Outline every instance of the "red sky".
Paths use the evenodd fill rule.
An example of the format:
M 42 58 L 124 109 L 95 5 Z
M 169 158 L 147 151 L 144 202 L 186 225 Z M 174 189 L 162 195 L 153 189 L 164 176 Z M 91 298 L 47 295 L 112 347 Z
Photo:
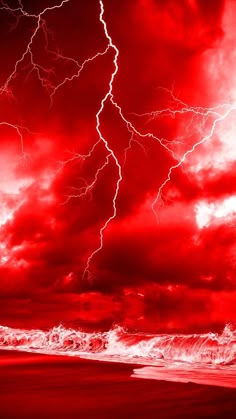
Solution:
M 236 293 L 235 265 L 236 261 L 235 226 L 236 204 L 235 179 L 235 131 L 236 87 L 235 70 L 236 6 L 234 0 L 139 0 L 87 1 L 65 0 L 23 1 L 7 0 L 0 3 L 1 58 L 0 89 L 0 239 L 0 323 L 23 325 L 28 321 L 34 326 L 41 324 L 97 324 L 107 327 L 114 322 L 124 323 L 130 327 L 156 329 L 197 329 L 214 327 L 236 319 L 234 304 Z

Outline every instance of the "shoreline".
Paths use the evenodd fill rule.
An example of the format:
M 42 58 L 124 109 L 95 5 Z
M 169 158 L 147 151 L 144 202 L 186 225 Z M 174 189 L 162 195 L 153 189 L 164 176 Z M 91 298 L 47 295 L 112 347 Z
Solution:
M 189 383 L 183 383 L 159 380 L 143 379 L 131 376 L 134 364 L 125 364 L 82 359 L 78 357 L 71 357 L 46 355 L 4 350 L 0 352 L 0 365 L 1 369 L 0 392 L 1 418 L 6 419 L 59 418 L 63 419 L 86 418 L 137 418 L 137 411 L 140 418 L 177 418 L 222 417 L 226 415 L 231 418 L 236 417 L 236 389 L 227 388 Z

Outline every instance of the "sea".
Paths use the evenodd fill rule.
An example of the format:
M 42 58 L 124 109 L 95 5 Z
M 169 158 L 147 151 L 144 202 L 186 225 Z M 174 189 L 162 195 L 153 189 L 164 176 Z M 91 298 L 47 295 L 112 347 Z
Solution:
M 185 334 L 165 334 L 131 333 L 118 325 L 108 331 L 92 332 L 69 328 L 60 325 L 49 330 L 34 329 L 29 331 L 0 325 L 0 418 L 98 418 L 214 418 L 236 418 L 236 329 L 227 324 L 221 333 Z

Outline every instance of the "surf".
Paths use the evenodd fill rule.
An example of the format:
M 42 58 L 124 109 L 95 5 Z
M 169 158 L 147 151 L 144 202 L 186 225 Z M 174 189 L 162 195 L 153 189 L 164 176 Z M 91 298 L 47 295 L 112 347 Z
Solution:
M 5 326 L 0 326 L 0 349 L 29 351 L 51 354 L 60 353 L 77 356 L 84 354 L 91 355 L 97 354 L 111 357 L 129 358 L 131 360 L 137 361 L 137 359 L 144 360 L 148 363 L 155 360 L 178 361 L 189 363 L 198 363 L 212 365 L 217 365 L 236 364 L 236 329 L 227 324 L 221 334 L 211 332 L 203 334 L 164 334 L 158 335 L 130 333 L 121 327 L 116 327 L 106 332 L 87 332 L 80 330 L 76 330 L 60 325 L 46 331 L 36 329 L 28 330 L 12 328 Z

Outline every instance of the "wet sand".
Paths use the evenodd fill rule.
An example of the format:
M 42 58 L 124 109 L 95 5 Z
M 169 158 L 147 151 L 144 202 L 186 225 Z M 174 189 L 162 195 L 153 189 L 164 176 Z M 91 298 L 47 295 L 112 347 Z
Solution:
M 130 376 L 137 366 L 84 360 L 60 356 L 52 356 L 4 351 L 0 351 L 0 418 L 50 419 L 57 418 L 63 419 L 78 418 L 123 418 L 215 418 L 236 418 L 236 389 L 206 386 L 189 383 L 179 383 L 135 378 Z

